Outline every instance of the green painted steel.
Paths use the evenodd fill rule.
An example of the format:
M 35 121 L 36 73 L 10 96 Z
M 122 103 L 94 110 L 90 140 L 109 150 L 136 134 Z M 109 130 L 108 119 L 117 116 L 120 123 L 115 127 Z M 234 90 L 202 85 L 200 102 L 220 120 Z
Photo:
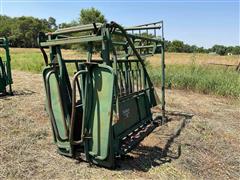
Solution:
M 5 58 L 1 57 L 0 58 L 0 94 L 3 95 L 10 94 L 8 95 L 13 95 L 12 88 L 13 81 L 12 80 L 11 65 L 11 61 L 9 47 L 9 43 L 7 38 L 5 37 L 0 38 L 0 48 L 3 48 L 5 51 Z M 7 86 L 8 88 L 10 90 L 7 90 Z
M 59 150 L 60 153 L 65 155 L 72 156 L 72 153 L 70 144 L 68 136 L 68 129 L 67 124 L 68 120 L 66 119 L 65 119 L 63 107 L 63 103 L 59 86 L 59 81 L 54 70 L 50 68 L 46 68 L 43 72 L 44 82 L 47 99 L 46 102 L 46 109 L 50 116 L 52 128 L 54 136 L 54 140 L 56 144 L 57 143 Z
M 108 155 L 110 138 L 109 133 L 110 135 L 110 129 L 112 122 L 112 105 L 113 97 L 114 79 L 114 75 L 113 70 L 109 66 L 103 65 L 96 65 L 91 68 L 91 87 L 87 88 L 88 90 L 87 96 L 90 102 L 86 105 L 86 109 L 90 110 L 89 117 L 87 115 L 85 118 L 88 134 L 91 134 L 92 138 L 88 139 L 89 147 L 88 151 L 90 155 L 97 159 L 101 160 L 105 160 Z
M 41 51 L 43 55 L 46 66 L 43 72 L 43 76 L 46 94 L 46 108 L 50 117 L 54 140 L 58 148 L 59 153 L 67 156 L 74 157 L 81 156 L 87 161 L 92 163 L 111 168 L 115 167 L 115 161 L 117 156 L 123 156 L 134 148 L 150 133 L 155 129 L 159 121 L 153 120 L 151 109 L 160 103 L 162 107 L 162 121 L 165 121 L 165 75 L 164 50 L 163 21 L 146 24 L 138 26 L 127 27 L 123 27 L 114 22 L 101 24 L 97 23 L 61 29 L 51 33 L 39 33 L 38 39 Z M 145 63 L 145 58 L 154 54 L 161 54 L 162 64 L 162 79 L 160 79 L 162 86 L 162 97 L 160 102 L 147 71 Z M 86 43 L 86 58 L 70 60 L 63 58 L 61 49 L 63 45 L 70 44 L 78 44 Z M 93 54 L 95 50 L 100 54 L 100 59 L 93 59 Z M 49 47 L 49 54 L 48 56 L 43 48 Z M 74 74 L 70 74 L 70 68 L 75 67 Z

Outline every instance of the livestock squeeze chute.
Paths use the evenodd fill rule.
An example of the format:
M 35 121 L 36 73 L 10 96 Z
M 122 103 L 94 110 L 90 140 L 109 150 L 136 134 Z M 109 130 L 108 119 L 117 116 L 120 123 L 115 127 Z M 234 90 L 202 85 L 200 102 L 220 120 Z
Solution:
M 60 29 L 50 33 L 39 33 L 38 39 L 41 51 L 43 55 L 46 66 L 43 72 L 43 76 L 46 94 L 46 108 L 50 117 L 54 139 L 60 154 L 76 158 L 80 156 L 88 162 L 110 168 L 114 168 L 117 157 L 123 156 L 129 152 L 139 144 L 148 134 L 152 132 L 157 125 L 157 121 L 153 120 L 152 108 L 157 106 L 160 102 L 146 68 L 145 61 L 145 57 L 157 54 L 161 54 L 160 58 L 162 65 L 159 71 L 162 75 L 160 81 L 162 85 L 161 90 L 161 119 L 165 120 L 165 110 L 164 81 L 165 75 L 163 25 L 163 21 L 158 22 L 129 27 L 123 27 L 114 22 L 108 23 L 96 23 Z M 73 44 L 82 48 L 81 52 L 86 51 L 86 58 L 80 59 L 70 59 L 64 58 L 62 48 L 70 47 Z M 49 55 L 46 53 L 45 48 L 49 48 Z
M 8 39 L 5 37 L 0 37 L 0 48 L 3 48 L 4 52 L 2 58 L 0 55 L 0 95 L 4 95 L 8 94 L 12 95 L 12 86 L 11 86 L 13 82 L 12 80 L 11 67 L 11 59 L 10 55 Z M 8 86 L 8 91 L 7 89 Z

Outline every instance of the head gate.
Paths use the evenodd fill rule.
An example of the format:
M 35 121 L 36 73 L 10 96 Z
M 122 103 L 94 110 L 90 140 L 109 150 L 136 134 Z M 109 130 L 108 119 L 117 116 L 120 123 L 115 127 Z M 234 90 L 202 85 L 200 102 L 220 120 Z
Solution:
M 156 126 L 152 117 L 151 107 L 152 108 L 159 104 L 159 100 L 147 71 L 144 58 L 157 53 L 161 54 L 162 64 L 162 97 L 161 101 L 162 109 L 162 121 L 165 117 L 165 90 L 164 86 L 165 76 L 164 52 L 163 21 L 158 22 L 129 27 L 123 27 L 114 22 L 101 24 L 102 23 L 96 23 L 60 29 L 48 34 L 39 33 L 38 41 L 45 61 L 46 67 L 43 72 L 43 76 L 46 94 L 46 105 L 50 118 L 53 131 L 54 139 L 57 145 L 59 153 L 65 155 L 73 157 L 83 155 L 87 161 L 106 167 L 115 167 L 115 157 L 124 155 L 130 151 L 144 139 Z M 79 44 L 83 43 L 87 52 L 87 58 L 70 60 L 63 58 L 61 48 L 70 44 Z M 69 65 L 75 68 L 73 76 L 69 76 L 70 70 Z M 49 47 L 49 54 L 48 56 L 43 48 Z M 92 58 L 98 53 L 99 60 Z

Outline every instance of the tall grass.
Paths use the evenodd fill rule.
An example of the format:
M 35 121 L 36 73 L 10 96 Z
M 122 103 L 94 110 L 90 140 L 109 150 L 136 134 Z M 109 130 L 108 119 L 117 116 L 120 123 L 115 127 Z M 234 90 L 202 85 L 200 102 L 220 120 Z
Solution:
M 240 74 L 232 69 L 228 69 L 224 67 L 217 67 L 204 65 L 200 65 L 195 63 L 195 56 L 193 53 L 192 58 L 192 63 L 187 65 L 179 64 L 167 65 L 166 72 L 166 86 L 169 88 L 186 89 L 208 94 L 208 93 L 213 94 L 224 96 L 228 96 L 240 98 Z M 43 58 L 41 53 L 35 50 L 31 51 L 27 50 L 17 51 L 11 54 L 12 60 L 12 68 L 17 70 L 28 71 L 36 73 L 41 73 L 45 65 L 44 64 Z M 149 62 L 147 66 L 150 77 L 155 85 L 160 86 L 161 84 L 161 69 L 158 65 L 153 67 Z M 0 51 L 0 57 L 4 53 Z M 70 67 L 71 73 L 73 68 Z
M 42 72 L 43 69 L 45 65 L 44 62 L 43 58 L 41 53 L 36 52 L 26 53 L 28 52 L 24 53 L 11 54 L 12 63 L 11 64 L 13 69 L 17 69 L 17 70 L 33 72 L 37 73 Z
M 14 51 L 10 50 L 11 54 L 11 63 L 12 69 L 14 69 L 24 71 L 33 72 L 38 73 L 42 71 L 45 65 L 44 62 L 43 57 L 40 51 L 41 50 L 33 49 L 35 50 L 30 50 L 23 48 L 25 49 L 14 49 Z M 0 48 L 0 57 L 2 57 L 5 61 L 5 53 L 2 48 L 1 50 Z
M 229 69 L 217 67 L 210 67 L 199 65 L 194 64 L 188 65 L 168 65 L 166 69 L 166 86 L 169 88 L 174 88 L 191 90 L 199 92 L 209 94 L 207 93 L 214 94 L 224 96 L 229 96 L 236 97 L 240 98 L 240 74 L 232 69 Z M 153 67 L 149 66 L 149 73 L 152 80 L 157 86 L 160 85 L 161 76 L 161 72 L 160 67 Z

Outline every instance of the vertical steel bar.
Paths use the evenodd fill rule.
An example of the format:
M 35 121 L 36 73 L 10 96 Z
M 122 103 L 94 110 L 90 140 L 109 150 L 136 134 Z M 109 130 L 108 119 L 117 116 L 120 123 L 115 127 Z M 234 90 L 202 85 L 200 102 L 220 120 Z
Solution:
M 79 79 L 76 80 L 77 84 L 77 85 L 79 92 L 80 99 L 82 100 L 81 90 L 80 86 Z M 78 66 L 78 62 L 75 62 L 75 64 L 77 71 L 81 71 L 80 70 Z
M 128 80 L 129 82 L 128 75 L 128 69 L 126 61 L 124 64 L 125 68 L 125 73 L 126 87 L 126 95 L 129 94 L 129 84 Z
M 142 74 L 142 68 L 139 69 L 139 73 L 140 85 L 140 90 L 144 89 L 143 88 Z
M 132 92 L 135 92 L 135 83 L 134 74 L 134 70 L 131 66 L 131 70 L 132 82 Z
M 124 75 L 122 63 L 118 61 L 120 75 L 121 81 L 121 87 L 122 89 L 121 96 L 124 95 L 125 91 L 125 88 Z
M 132 93 L 132 87 L 131 74 L 131 68 L 129 60 L 128 62 L 128 69 L 127 73 L 128 71 L 128 76 L 129 88 L 129 92 Z
M 139 65 L 137 61 L 136 63 L 136 69 L 137 67 L 136 71 L 136 75 L 137 87 L 137 91 L 139 91 Z
M 161 47 L 162 55 L 162 61 L 161 65 L 162 71 L 162 81 L 161 79 L 162 83 L 161 82 L 162 89 L 162 119 L 164 124 L 166 119 L 165 116 L 165 54 L 164 50 L 165 51 L 164 43 L 164 39 L 163 37 L 163 42 Z

